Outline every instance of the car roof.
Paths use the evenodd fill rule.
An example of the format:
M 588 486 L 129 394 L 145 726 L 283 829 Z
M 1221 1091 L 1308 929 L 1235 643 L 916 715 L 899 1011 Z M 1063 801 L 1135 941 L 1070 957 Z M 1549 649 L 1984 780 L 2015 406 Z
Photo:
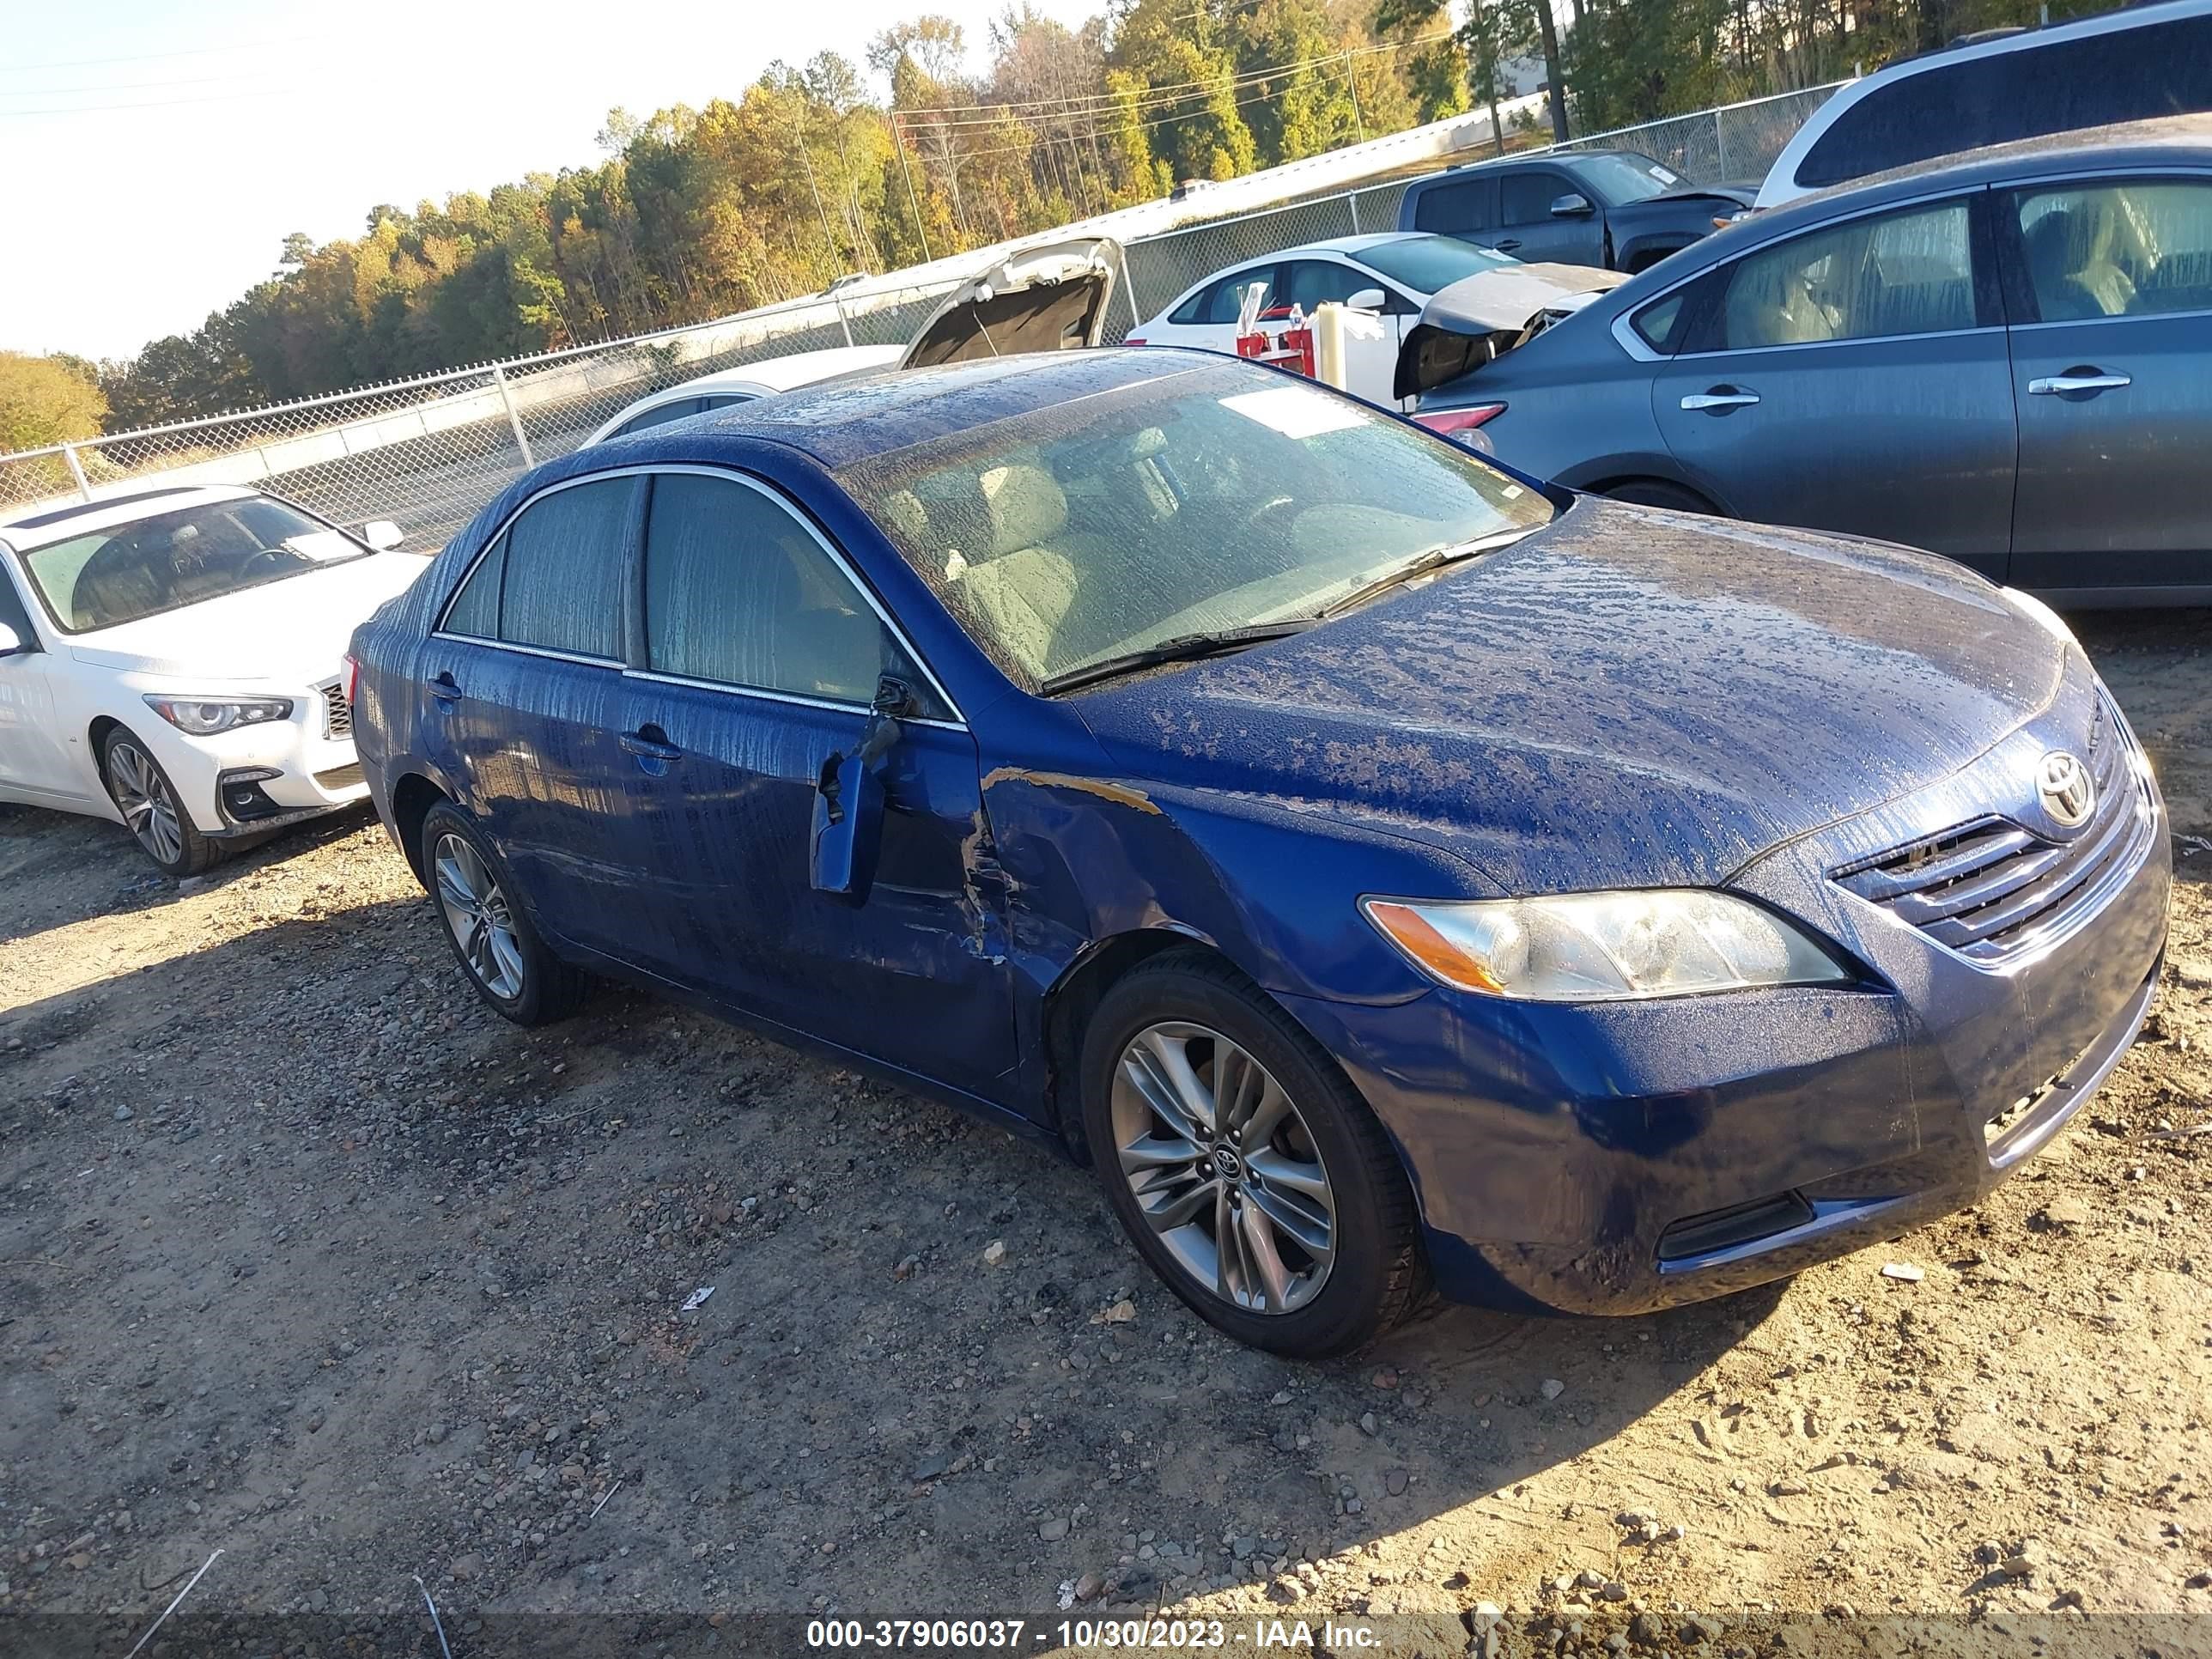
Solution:
M 1641 152 L 1615 148 L 1579 147 L 1571 149 L 1543 149 L 1462 163 L 1413 181 L 1407 188 L 1418 190 L 1445 179 L 1458 179 L 1474 172 L 1504 169 L 1518 165 L 1538 164 L 1570 165 L 1577 161 L 1603 157 L 1632 157 L 1641 161 L 1654 159 Z
M 0 520 L 0 534 L 19 550 L 111 528 L 194 505 L 251 497 L 261 493 L 249 487 L 228 485 L 173 485 L 59 505 L 44 504 Z
M 721 438 L 763 440 L 804 454 L 828 470 L 836 469 L 882 454 L 1127 386 L 1172 378 L 1196 367 L 1237 361 L 1218 354 L 1183 351 L 1170 348 L 1115 348 L 1031 353 L 892 371 L 803 388 L 779 397 L 727 408 L 623 440 L 621 465 L 653 465 L 656 449 L 698 450 Z
M 854 345 L 794 352 L 710 373 L 661 389 L 637 400 L 637 404 L 729 391 L 787 391 L 830 376 L 889 366 L 897 362 L 907 348 L 902 345 Z

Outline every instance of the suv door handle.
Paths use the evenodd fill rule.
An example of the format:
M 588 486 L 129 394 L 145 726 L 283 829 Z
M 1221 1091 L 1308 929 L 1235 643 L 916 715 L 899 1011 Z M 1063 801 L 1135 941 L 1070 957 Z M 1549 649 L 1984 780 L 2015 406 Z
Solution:
M 2077 366 L 2058 375 L 2032 380 L 2027 389 L 2032 395 L 2059 395 L 2078 392 L 2095 393 L 2106 390 L 2124 388 L 2131 385 L 2131 377 L 2124 373 L 2107 373 L 2086 366 Z
M 1683 396 L 1680 401 L 1680 409 L 1689 411 L 1720 411 L 1739 407 L 1757 405 L 1760 401 L 1759 395 L 1748 390 L 1728 386 L 1717 386 L 1705 392 Z
M 441 702 L 451 702 L 457 701 L 462 696 L 462 691 L 450 672 L 441 672 L 429 682 L 428 688 L 433 696 Z
M 617 738 L 618 745 L 626 752 L 641 758 L 663 762 L 673 762 L 682 759 L 683 750 L 665 740 L 665 733 L 658 726 L 647 725 L 635 732 L 622 734 Z

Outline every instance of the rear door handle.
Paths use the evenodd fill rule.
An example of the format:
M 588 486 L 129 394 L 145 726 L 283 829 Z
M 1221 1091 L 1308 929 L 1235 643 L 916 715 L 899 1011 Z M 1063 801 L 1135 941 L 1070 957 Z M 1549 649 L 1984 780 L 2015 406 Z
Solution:
M 2033 395 L 2058 395 L 2077 392 L 2099 392 L 2107 390 L 2124 388 L 2131 385 L 2131 377 L 2123 373 L 2108 373 L 2085 367 L 2076 367 L 2059 375 L 2033 379 L 2029 382 L 2028 391 Z
M 641 758 L 664 762 L 673 762 L 682 759 L 683 750 L 665 740 L 665 734 L 656 726 L 647 726 L 633 733 L 622 734 L 617 738 L 618 744 L 625 752 Z
M 441 702 L 451 702 L 458 701 L 462 696 L 461 690 L 450 672 L 442 672 L 428 683 L 428 689 L 432 696 Z
M 1713 387 L 1705 392 L 1686 395 L 1680 398 L 1680 407 L 1686 411 L 1715 411 L 1759 404 L 1759 395 L 1747 390 L 1723 386 Z

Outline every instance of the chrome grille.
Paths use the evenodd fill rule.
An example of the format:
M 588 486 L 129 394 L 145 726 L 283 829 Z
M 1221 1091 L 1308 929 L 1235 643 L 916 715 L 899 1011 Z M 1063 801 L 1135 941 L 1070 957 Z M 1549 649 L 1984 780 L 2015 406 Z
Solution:
M 2069 930 L 2075 921 L 2101 904 L 2108 882 L 2123 878 L 2140 864 L 2155 830 L 2149 791 L 2134 764 L 2136 751 L 2118 713 L 2100 694 L 2090 736 L 2087 764 L 2098 793 L 2093 816 L 2072 840 L 2053 840 L 2000 813 L 1992 813 L 1832 872 L 1831 878 L 1859 896 L 1877 903 L 1958 953 L 1981 963 L 2000 962 Z
M 325 705 L 325 733 L 330 738 L 349 738 L 352 731 L 352 711 L 342 682 L 334 682 L 321 688 Z

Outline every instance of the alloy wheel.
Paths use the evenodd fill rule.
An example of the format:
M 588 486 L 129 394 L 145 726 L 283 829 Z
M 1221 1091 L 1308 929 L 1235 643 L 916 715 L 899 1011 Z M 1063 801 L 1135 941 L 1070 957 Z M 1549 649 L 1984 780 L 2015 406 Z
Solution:
M 1114 1073 L 1109 1106 L 1116 1156 L 1140 1214 L 1180 1269 L 1204 1290 L 1244 1312 L 1273 1315 L 1293 1312 L 1310 1302 L 1328 1279 L 1336 1248 L 1336 1206 L 1330 1182 L 1311 1131 L 1286 1091 L 1257 1059 L 1219 1031 L 1182 1021 L 1146 1026 L 1125 1048 Z
M 449 833 L 440 836 L 433 853 L 434 890 L 448 927 L 470 970 L 490 994 L 505 1002 L 521 996 L 525 983 L 524 957 L 507 899 L 481 854 L 461 836 Z
M 167 784 L 155 763 L 131 741 L 118 740 L 110 745 L 107 756 L 108 779 L 117 805 L 130 829 L 149 854 L 163 866 L 177 864 L 184 852 L 184 836 L 178 807 Z

